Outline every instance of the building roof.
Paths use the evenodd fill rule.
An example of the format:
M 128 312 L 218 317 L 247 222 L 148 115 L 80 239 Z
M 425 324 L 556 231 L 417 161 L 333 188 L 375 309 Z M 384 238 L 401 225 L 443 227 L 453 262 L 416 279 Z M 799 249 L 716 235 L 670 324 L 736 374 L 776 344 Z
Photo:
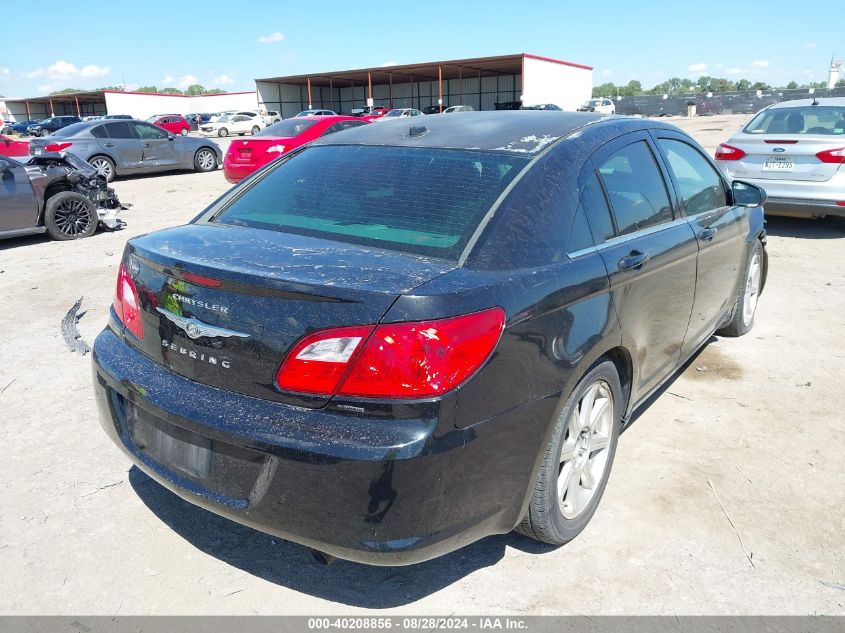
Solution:
M 194 95 L 154 92 L 146 92 L 111 90 L 93 90 L 32 97 L 19 97 L 11 98 L 7 97 L 2 100 L 8 102 L 19 103 L 28 102 L 33 103 L 64 102 L 69 101 L 74 103 L 77 99 L 80 103 L 95 102 L 101 102 L 104 98 L 106 94 L 119 94 L 142 95 L 168 97 L 180 97 L 184 98 L 206 96 L 210 97 L 227 95 L 248 94 L 254 93 L 254 91 L 228 92 L 226 93 Z
M 525 53 L 518 53 L 509 55 L 428 62 L 413 64 L 387 66 L 349 70 L 324 72 L 255 79 L 257 81 L 304 85 L 310 80 L 311 86 L 330 86 L 339 81 L 338 87 L 342 86 L 344 81 L 361 84 L 370 81 L 377 84 L 387 83 L 393 78 L 406 81 L 411 79 L 420 80 L 437 80 L 441 71 L 443 80 L 452 79 L 504 75 L 521 74 L 524 59 L 534 59 L 588 70 L 592 70 L 592 66 Z
M 524 111 L 491 111 L 428 115 L 401 119 L 396 121 L 376 122 L 315 140 L 311 145 L 353 145 L 425 147 L 451 149 L 469 149 L 483 151 L 499 151 L 529 156 L 537 154 L 550 144 L 586 126 L 608 118 L 605 114 L 547 111 Z

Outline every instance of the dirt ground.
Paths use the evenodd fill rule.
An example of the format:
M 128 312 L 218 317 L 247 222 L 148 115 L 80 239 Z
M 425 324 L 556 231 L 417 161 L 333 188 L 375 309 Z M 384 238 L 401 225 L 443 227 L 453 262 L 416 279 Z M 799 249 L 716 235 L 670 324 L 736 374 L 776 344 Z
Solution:
M 114 184 L 122 200 L 133 203 L 126 230 L 76 242 L 56 243 L 37 237 L 0 242 L 0 570 L 0 614 L 329 614 L 381 609 L 391 612 L 437 614 L 845 614 L 845 435 L 843 431 L 845 339 L 845 220 L 769 219 L 770 273 L 753 332 L 741 339 L 717 339 L 707 346 L 622 436 L 608 489 L 593 522 L 579 538 L 563 548 L 546 548 L 514 534 L 489 538 L 437 560 L 407 568 L 373 568 L 341 561 L 327 568 L 313 562 L 306 548 L 247 529 L 187 504 L 137 471 L 102 432 L 95 414 L 89 357 L 68 351 L 60 333 L 60 320 L 79 297 L 86 312 L 78 326 L 84 340 L 91 342 L 105 323 L 124 242 L 136 234 L 186 222 L 228 187 L 221 172 L 126 178 Z M 710 151 L 740 126 L 745 116 L 716 116 L 672 122 L 690 131 Z

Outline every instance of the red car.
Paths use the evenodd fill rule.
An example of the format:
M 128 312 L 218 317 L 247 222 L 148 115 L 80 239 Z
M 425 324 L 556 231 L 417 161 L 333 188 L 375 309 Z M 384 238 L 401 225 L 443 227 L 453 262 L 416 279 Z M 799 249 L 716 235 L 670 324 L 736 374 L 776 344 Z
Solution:
M 0 135 L 0 155 L 11 157 L 21 157 L 29 155 L 29 141 L 17 141 L 4 135 Z
M 155 115 L 145 120 L 171 133 L 186 136 L 190 130 L 190 124 L 183 116 L 170 114 L 171 115 Z
M 388 113 L 391 109 L 386 107 L 381 106 L 377 106 L 372 109 L 369 113 L 364 115 L 361 117 L 363 120 L 372 121 L 381 117 Z
M 294 117 L 283 120 L 270 126 L 248 139 L 231 141 L 223 162 L 225 178 L 232 183 L 236 183 L 261 167 L 290 151 L 322 136 L 369 123 L 361 117 L 337 116 L 316 116 Z

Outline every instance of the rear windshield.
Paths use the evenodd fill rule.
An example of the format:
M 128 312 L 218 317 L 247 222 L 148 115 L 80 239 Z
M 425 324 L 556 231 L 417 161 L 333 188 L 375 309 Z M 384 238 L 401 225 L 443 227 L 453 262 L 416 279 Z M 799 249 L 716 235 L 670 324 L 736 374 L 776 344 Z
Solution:
M 313 146 L 282 163 L 257 181 L 212 220 L 216 222 L 299 234 L 435 257 L 457 259 L 481 220 L 501 193 L 530 159 L 525 157 L 472 151 L 396 147 L 345 146 Z
M 64 138 L 72 136 L 79 132 L 91 128 L 90 124 L 82 122 L 80 123 L 74 123 L 58 130 L 51 135 L 52 138 Z
M 769 109 L 758 113 L 746 127 L 743 132 L 751 134 L 808 134 L 831 135 L 845 135 L 845 106 L 817 106 L 778 108 Z
M 288 119 L 276 123 L 260 131 L 256 136 L 289 137 L 294 137 L 299 135 L 318 122 L 315 120 L 304 120 Z

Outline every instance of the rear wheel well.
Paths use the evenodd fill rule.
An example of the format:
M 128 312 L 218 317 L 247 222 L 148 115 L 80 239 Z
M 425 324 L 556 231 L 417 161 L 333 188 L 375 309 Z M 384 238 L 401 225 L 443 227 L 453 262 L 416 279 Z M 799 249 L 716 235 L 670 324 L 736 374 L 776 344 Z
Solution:
M 607 351 L 603 356 L 614 364 L 618 373 L 623 393 L 624 407 L 622 411 L 623 418 L 627 411 L 630 399 L 633 376 L 633 367 L 631 357 L 627 350 L 624 347 L 618 346 Z

